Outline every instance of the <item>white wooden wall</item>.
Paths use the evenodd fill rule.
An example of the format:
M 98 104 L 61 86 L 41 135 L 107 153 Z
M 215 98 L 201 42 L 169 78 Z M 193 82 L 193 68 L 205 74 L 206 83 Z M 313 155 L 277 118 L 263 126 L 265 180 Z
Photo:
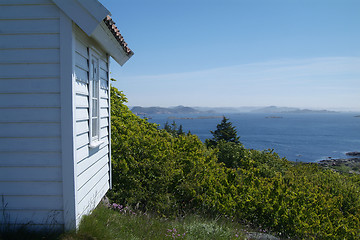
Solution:
M 110 176 L 109 129 L 109 96 L 108 81 L 109 67 L 107 55 L 97 47 L 95 43 L 90 40 L 78 27 L 74 26 L 75 36 L 76 36 L 75 45 L 75 71 L 76 79 L 75 88 L 76 122 L 75 126 L 76 132 L 76 159 L 77 163 L 76 167 L 77 177 L 76 185 L 77 191 L 77 220 L 80 220 L 81 216 L 88 213 L 98 204 L 109 188 Z M 88 48 L 94 46 L 100 55 L 100 83 L 101 87 L 100 92 L 100 115 L 101 119 L 100 124 L 100 137 L 103 144 L 98 148 L 89 148 L 89 73 L 89 53 Z
M 44 224 L 62 227 L 63 223 L 63 214 L 60 124 L 60 111 L 59 22 L 60 11 L 50 0 L 0 0 L 0 157 L 0 212 L 4 212 L 6 217 L 0 213 L 0 223 L 28 223 L 36 225 Z

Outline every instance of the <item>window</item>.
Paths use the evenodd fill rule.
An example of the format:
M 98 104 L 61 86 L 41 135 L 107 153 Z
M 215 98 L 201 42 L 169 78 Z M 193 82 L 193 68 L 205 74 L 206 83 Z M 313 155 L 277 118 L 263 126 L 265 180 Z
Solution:
M 102 143 L 100 140 L 100 102 L 99 91 L 100 87 L 99 78 L 99 57 L 94 51 L 90 50 L 90 67 L 89 78 L 90 76 L 89 83 L 89 115 L 90 143 L 90 147 L 93 148 L 98 147 Z

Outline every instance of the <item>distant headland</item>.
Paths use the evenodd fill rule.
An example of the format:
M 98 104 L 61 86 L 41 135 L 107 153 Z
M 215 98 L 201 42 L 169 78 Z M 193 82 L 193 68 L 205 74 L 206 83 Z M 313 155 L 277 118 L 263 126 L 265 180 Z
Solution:
M 204 111 L 201 111 L 191 107 L 179 106 L 166 108 L 164 107 L 144 107 L 136 106 L 130 109 L 135 114 L 139 115 L 166 114 L 195 114 L 204 113 Z
M 219 107 L 187 107 L 182 105 L 174 107 L 147 107 L 135 106 L 131 108 L 132 112 L 138 115 L 142 115 L 167 114 L 215 114 L 238 113 L 265 113 L 269 114 L 290 113 L 338 113 L 334 111 L 324 110 L 316 110 L 286 107 L 269 106 L 267 107 Z

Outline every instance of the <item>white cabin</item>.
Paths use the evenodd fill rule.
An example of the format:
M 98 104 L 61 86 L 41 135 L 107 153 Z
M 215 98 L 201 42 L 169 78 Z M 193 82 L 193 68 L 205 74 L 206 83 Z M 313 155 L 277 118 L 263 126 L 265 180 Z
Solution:
M 0 227 L 10 224 L 15 226 L 25 224 L 33 229 L 44 228 L 69 230 L 77 227 L 83 215 L 90 213 L 99 202 L 111 186 L 110 109 L 109 56 L 122 66 L 133 54 L 127 46 L 111 18 L 109 11 L 96 0 L 0 0 L 0 223 Z

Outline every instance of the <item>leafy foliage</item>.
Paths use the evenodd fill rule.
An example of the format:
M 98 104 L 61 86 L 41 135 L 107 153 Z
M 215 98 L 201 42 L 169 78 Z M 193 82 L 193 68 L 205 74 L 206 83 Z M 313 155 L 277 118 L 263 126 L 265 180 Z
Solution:
M 214 152 L 206 149 L 200 140 L 193 134 L 173 136 L 164 130 L 159 130 L 157 124 L 151 124 L 135 115 L 123 104 L 126 100 L 123 94 L 112 86 L 111 91 L 112 97 L 111 101 L 112 107 L 112 147 L 113 179 L 113 189 L 110 195 L 114 201 L 136 206 L 145 211 L 150 210 L 163 215 L 175 214 L 201 205 L 202 195 L 206 194 L 205 188 L 210 187 L 215 178 L 219 175 L 218 170 L 214 166 L 218 164 Z M 197 210 L 207 208 L 205 206 Z M 221 177 L 226 178 L 226 174 Z
M 217 144 L 207 148 L 196 136 L 189 134 L 170 134 L 165 130 L 134 115 L 123 103 L 127 100 L 122 93 L 111 87 L 113 189 L 109 196 L 114 201 L 147 211 L 155 212 L 162 216 L 177 216 L 195 212 L 208 215 L 227 215 L 244 222 L 290 237 L 305 239 L 360 239 L 360 176 L 335 173 L 321 168 L 316 164 L 292 163 L 280 157 L 271 150 L 261 151 L 246 149 L 238 140 L 237 136 L 230 138 L 235 141 L 213 137 Z M 227 119 L 223 119 L 223 125 L 231 126 Z

